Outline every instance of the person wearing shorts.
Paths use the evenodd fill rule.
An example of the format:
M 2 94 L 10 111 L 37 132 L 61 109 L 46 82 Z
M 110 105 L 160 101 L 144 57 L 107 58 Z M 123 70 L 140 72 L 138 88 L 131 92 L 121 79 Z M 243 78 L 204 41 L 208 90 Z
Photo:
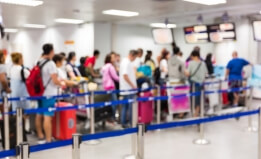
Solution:
M 233 59 L 230 61 L 229 62 L 226 68 L 226 72 L 225 79 L 228 79 L 229 81 L 229 88 L 232 89 L 238 88 L 242 87 L 242 82 L 243 78 L 242 75 L 242 71 L 244 67 L 250 64 L 249 62 L 244 59 L 240 58 L 238 58 L 238 54 L 235 50 L 232 54 Z M 239 92 L 234 92 L 233 95 L 233 99 L 232 101 L 233 107 L 237 107 L 238 106 L 239 98 Z
M 43 83 L 45 87 L 44 94 L 42 95 L 47 96 L 52 96 L 57 95 L 58 86 L 63 87 L 65 86 L 65 83 L 58 78 L 57 68 L 55 64 L 52 60 L 54 53 L 53 45 L 51 44 L 45 44 L 43 47 L 43 55 L 39 62 L 39 65 L 41 65 L 46 62 L 46 63 L 42 68 L 41 70 Z M 37 135 L 39 139 L 39 144 L 41 144 L 52 141 L 52 117 L 55 113 L 51 111 L 46 111 L 44 112 L 38 113 L 35 120 Z M 53 108 L 55 105 L 55 99 L 49 98 L 47 99 L 43 99 L 39 101 L 38 102 L 38 107 L 41 108 Z

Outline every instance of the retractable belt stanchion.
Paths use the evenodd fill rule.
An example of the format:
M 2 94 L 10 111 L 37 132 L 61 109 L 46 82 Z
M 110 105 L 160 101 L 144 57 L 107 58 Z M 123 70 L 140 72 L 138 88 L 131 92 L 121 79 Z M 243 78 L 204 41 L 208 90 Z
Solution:
M 138 124 L 138 129 L 137 144 L 137 159 L 144 159 L 144 144 L 145 128 L 145 124 Z
M 195 97 L 193 94 L 192 99 L 191 106 L 191 110 L 192 112 L 191 111 L 192 115 L 191 116 L 193 117 L 195 113 Z M 195 91 L 195 83 L 193 83 L 191 87 L 192 87 L 192 93 L 196 92 Z
M 210 140 L 209 142 L 206 138 L 205 140 L 204 131 L 204 125 L 202 122 L 200 125 L 200 134 L 199 139 L 194 140 L 193 143 L 199 145 L 206 145 L 210 143 Z M 204 90 L 203 85 L 201 85 L 200 104 L 200 117 L 203 118 L 204 118 L 204 109 L 205 103 Z
M 161 100 L 157 100 L 157 124 L 160 124 L 161 122 L 160 117 L 161 119 Z M 160 97 L 161 95 L 161 89 L 159 84 L 157 87 L 157 96 Z
M 247 106 L 247 110 L 250 111 L 252 110 L 252 106 L 253 96 L 253 87 L 250 88 L 250 93 L 249 97 L 246 101 Z M 248 126 L 247 131 L 252 132 L 256 132 L 259 130 L 257 128 L 253 126 L 252 121 L 252 116 L 248 116 Z
M 92 107 L 90 109 L 90 134 L 95 134 L 95 109 L 96 108 Z M 92 141 L 88 141 L 87 144 L 90 145 L 96 145 L 101 143 L 101 141 L 99 140 L 90 140 Z M 90 103 L 93 104 L 94 102 L 94 93 L 92 90 L 90 97 Z
M 17 141 L 17 145 L 21 144 L 23 141 L 23 112 L 22 108 L 18 107 L 16 111 L 16 123 L 17 139 L 16 137 Z
M 10 148 L 9 129 L 9 116 L 8 111 L 9 113 L 9 107 L 7 94 L 5 94 L 4 97 L 3 101 L 4 103 L 4 137 L 5 135 L 4 142 L 5 142 L 4 146 L 5 144 L 4 148 L 5 150 L 9 150 Z
M 17 154 L 16 158 L 19 159 L 29 159 L 30 149 L 29 148 L 29 144 L 27 143 L 20 143 L 16 148 L 16 156 Z
M 259 108 L 258 121 L 258 150 L 257 148 L 258 155 L 258 159 L 261 159 L 261 107 Z
M 82 139 L 81 138 L 81 134 L 73 134 L 73 138 L 72 153 L 72 159 L 80 159 L 80 146 Z

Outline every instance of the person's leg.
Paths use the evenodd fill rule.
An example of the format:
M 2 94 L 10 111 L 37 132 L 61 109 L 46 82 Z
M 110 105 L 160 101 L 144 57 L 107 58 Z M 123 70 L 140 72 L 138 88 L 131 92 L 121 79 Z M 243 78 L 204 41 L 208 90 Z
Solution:
M 134 103 L 129 103 L 128 106 L 128 114 L 129 118 L 129 122 L 132 126 L 132 117 L 133 113 L 132 112 L 132 108 Z M 134 95 L 130 95 L 129 94 L 128 99 L 134 99 L 135 96 Z M 137 115 L 138 115 L 138 114 L 137 113 Z
M 200 111 L 201 97 L 202 94 L 200 93 L 199 95 L 195 96 L 195 112 L 194 117 L 199 117 L 200 115 Z M 196 85 L 195 88 L 195 92 L 201 92 L 201 87 L 198 85 Z
M 44 131 L 46 135 L 46 142 L 51 142 L 52 140 L 52 117 L 50 116 L 44 116 Z
M 128 104 L 124 104 L 123 103 L 122 107 L 121 111 L 122 109 L 121 114 L 121 123 L 124 127 L 126 125 L 126 121 L 127 111 Z M 126 96 L 125 97 L 124 95 L 123 100 L 126 100 Z
M 42 123 L 43 116 L 39 114 L 37 114 L 35 120 L 35 124 L 37 135 L 39 139 L 43 139 L 44 137 Z
M 113 113 L 113 120 L 115 120 L 116 115 L 117 105 L 113 105 L 112 107 Z M 112 92 L 111 99 L 113 101 L 117 101 L 118 99 L 117 98 L 117 94 L 113 93 Z

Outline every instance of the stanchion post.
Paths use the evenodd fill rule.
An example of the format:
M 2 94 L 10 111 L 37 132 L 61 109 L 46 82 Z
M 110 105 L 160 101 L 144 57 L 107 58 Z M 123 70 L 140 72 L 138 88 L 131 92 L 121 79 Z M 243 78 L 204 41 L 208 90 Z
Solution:
M 157 101 L 157 124 L 160 124 L 161 122 L 160 117 L 161 119 L 161 101 L 159 98 Z M 161 95 L 161 88 L 159 84 L 157 87 L 157 96 L 160 97 Z
M 137 145 L 137 159 L 144 159 L 144 144 L 145 128 L 145 124 L 138 124 L 138 130 Z
M 17 138 L 17 145 L 21 144 L 23 141 L 23 111 L 21 107 L 18 107 L 16 111 L 16 130 L 17 134 L 16 132 Z
M 261 107 L 259 108 L 258 121 L 258 150 L 257 148 L 258 155 L 258 159 L 261 159 L 261 149 L 260 151 L 261 147 Z
M 204 125 L 202 122 L 200 125 L 200 134 L 199 139 L 194 140 L 193 143 L 199 145 L 206 145 L 210 143 L 206 138 L 205 140 L 204 131 Z M 204 114 L 205 110 L 204 112 L 205 100 L 205 94 L 204 90 L 203 85 L 201 85 L 200 102 L 200 117 L 203 118 L 204 118 Z
M 81 139 L 81 134 L 73 134 L 73 138 L 72 153 L 72 159 L 80 159 L 80 145 L 82 140 Z
M 252 109 L 253 93 L 253 87 L 250 87 L 250 91 L 249 98 L 246 98 L 247 99 L 246 102 L 247 107 L 248 111 L 251 111 Z M 252 132 L 257 132 L 258 130 L 257 128 L 253 126 L 252 121 L 252 116 L 248 116 L 248 126 L 247 131 Z M 247 93 L 246 92 L 246 97 L 247 97 Z
M 191 109 L 192 113 L 191 111 L 192 114 L 192 118 L 194 116 L 195 112 L 195 95 L 192 95 Z M 195 93 L 195 83 L 193 83 L 192 86 L 192 94 Z
M 4 133 L 5 139 L 4 137 L 5 144 L 4 148 L 5 150 L 9 150 L 10 148 L 10 141 L 9 136 L 10 138 L 9 131 L 9 113 L 8 115 L 9 110 L 8 99 L 7 94 L 5 94 L 3 102 L 4 102 Z
M 29 148 L 29 144 L 27 143 L 21 143 L 17 146 L 16 150 L 16 154 L 17 154 L 16 158 L 19 159 L 29 159 L 30 149 Z
M 137 125 L 138 121 L 138 102 L 136 96 L 132 105 L 132 126 L 134 129 Z M 135 155 L 136 157 L 137 151 L 137 145 L 136 147 L 137 143 L 137 134 L 132 134 L 131 139 L 132 137 L 132 155 Z

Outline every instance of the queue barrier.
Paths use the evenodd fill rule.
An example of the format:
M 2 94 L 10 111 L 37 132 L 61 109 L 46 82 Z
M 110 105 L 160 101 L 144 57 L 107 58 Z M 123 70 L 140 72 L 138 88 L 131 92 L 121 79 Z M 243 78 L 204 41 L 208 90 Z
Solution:
M 230 119 L 243 117 L 247 116 L 251 116 L 256 114 L 260 114 L 260 109 L 256 110 L 249 111 L 243 112 L 241 112 L 233 114 L 224 115 L 212 117 L 201 118 L 190 120 L 180 121 L 161 124 L 158 124 L 145 126 L 145 132 L 158 130 L 159 129 L 163 130 L 164 129 L 189 126 L 213 122 Z M 122 130 L 107 132 L 98 133 L 94 134 L 84 135 L 81 136 L 81 141 L 88 141 L 98 139 L 102 139 L 112 137 L 116 137 L 125 135 L 138 133 L 139 129 L 138 127 L 134 127 L 136 128 L 131 128 Z M 70 140 L 59 141 L 51 143 L 49 143 L 41 145 L 30 146 L 30 153 L 32 153 L 46 150 L 71 145 L 73 144 L 73 139 L 68 139 Z M 17 155 L 17 151 L 16 149 L 12 149 L 12 150 L 5 151 L 1 151 L 0 154 L 0 158 L 8 157 Z M 79 144 L 81 143 L 80 141 Z

